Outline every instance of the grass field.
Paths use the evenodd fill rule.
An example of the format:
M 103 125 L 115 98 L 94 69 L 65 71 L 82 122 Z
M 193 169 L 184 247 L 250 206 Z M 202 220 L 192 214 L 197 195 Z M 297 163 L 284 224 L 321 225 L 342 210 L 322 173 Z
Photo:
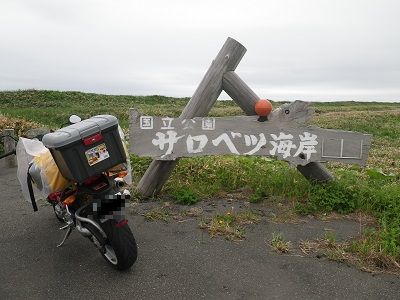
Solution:
M 366 168 L 335 163 L 327 165 L 337 179 L 332 183 L 320 185 L 309 184 L 295 169 L 289 167 L 286 163 L 267 158 L 254 157 L 219 156 L 182 159 L 162 192 L 174 196 L 180 203 L 193 203 L 203 198 L 220 197 L 232 192 L 246 191 L 249 201 L 283 201 L 299 214 L 313 214 L 335 212 L 346 214 L 356 212 L 372 214 L 377 220 L 377 225 L 364 232 L 361 238 L 351 242 L 347 250 L 366 258 L 373 257 L 385 257 L 396 264 L 400 263 L 400 103 L 388 103 L 333 102 L 331 103 L 314 103 L 316 113 L 312 123 L 324 128 L 335 128 L 373 134 L 373 141 L 368 162 Z M 73 92 L 33 91 L 0 92 L 0 129 L 13 126 L 21 134 L 28 128 L 43 125 L 56 128 L 67 121 L 70 114 L 77 114 L 85 118 L 93 115 L 105 113 L 117 116 L 122 126 L 127 130 L 128 122 L 128 108 L 135 107 L 147 115 L 178 116 L 188 100 L 157 96 L 111 96 Z M 211 112 L 211 116 L 242 115 L 241 110 L 231 101 L 218 101 Z M 147 168 L 150 160 L 132 156 L 133 174 L 136 182 Z M 283 103 L 273 102 L 275 108 Z

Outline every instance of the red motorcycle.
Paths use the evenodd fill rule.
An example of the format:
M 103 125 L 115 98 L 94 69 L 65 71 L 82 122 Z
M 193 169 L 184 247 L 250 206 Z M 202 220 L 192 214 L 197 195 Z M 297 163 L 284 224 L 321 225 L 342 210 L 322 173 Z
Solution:
M 29 199 L 35 212 L 38 210 L 35 196 L 40 190 L 52 206 L 57 219 L 64 224 L 60 229 L 67 231 L 58 247 L 63 245 L 74 229 L 92 242 L 107 262 L 116 269 L 123 270 L 130 268 L 135 262 L 137 258 L 137 245 L 124 213 L 126 201 L 130 199 L 130 192 L 124 188 L 126 177 L 130 177 L 130 168 L 126 148 L 121 137 L 122 132 L 119 127 L 117 118 L 109 115 L 102 115 L 83 120 L 76 116 L 71 116 L 69 125 L 54 132 L 38 135 L 32 139 L 20 138 L 15 151 L 1 155 L 0 159 L 10 155 L 17 155 L 18 167 L 18 175 L 25 198 Z

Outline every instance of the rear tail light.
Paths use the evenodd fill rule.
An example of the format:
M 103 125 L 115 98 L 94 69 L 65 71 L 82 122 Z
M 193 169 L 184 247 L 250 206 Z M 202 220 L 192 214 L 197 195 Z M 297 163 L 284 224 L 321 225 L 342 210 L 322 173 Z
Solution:
M 127 176 L 128 174 L 128 172 L 126 171 L 122 171 L 118 173 L 118 177 L 121 178 L 123 178 Z
M 127 219 L 123 219 L 125 220 L 122 220 L 114 225 L 117 226 L 115 227 L 119 228 L 123 227 L 128 224 L 128 220 Z
M 76 198 L 75 194 L 71 195 L 64 200 L 63 202 L 64 204 L 69 206 L 73 204 L 75 202 Z
M 104 139 L 103 138 L 103 137 L 101 133 L 98 133 L 94 135 L 83 139 L 83 142 L 85 146 L 88 146 L 98 142 Z
M 62 193 L 62 191 L 56 191 L 58 192 L 54 192 L 48 195 L 48 200 L 54 202 L 56 202 L 60 200 Z

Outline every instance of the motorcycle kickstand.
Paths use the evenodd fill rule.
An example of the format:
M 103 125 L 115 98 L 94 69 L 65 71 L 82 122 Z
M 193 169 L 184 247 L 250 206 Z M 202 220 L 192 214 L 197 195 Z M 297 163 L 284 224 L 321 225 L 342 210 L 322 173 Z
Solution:
M 66 226 L 65 226 L 59 229 L 66 229 L 68 226 L 68 229 L 63 239 L 59 245 L 57 245 L 57 247 L 61 247 L 65 242 L 67 240 L 71 233 L 73 228 L 71 227 L 73 226 L 68 225 Z
M 68 228 L 69 227 L 71 227 L 70 224 L 66 224 L 66 225 L 58 229 L 60 230 L 64 230 Z

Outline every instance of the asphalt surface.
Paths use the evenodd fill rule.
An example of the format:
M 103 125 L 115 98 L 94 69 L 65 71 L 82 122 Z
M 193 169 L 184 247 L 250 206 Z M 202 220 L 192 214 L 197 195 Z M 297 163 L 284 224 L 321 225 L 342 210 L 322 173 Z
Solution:
M 400 299 L 400 277 L 385 274 L 373 275 L 344 264 L 309 256 L 276 254 L 268 247 L 268 240 L 273 232 L 281 231 L 290 241 L 317 237 L 328 227 L 343 235 L 357 234 L 357 222 L 343 220 L 326 222 L 316 220 L 301 224 L 281 224 L 265 223 L 248 227 L 245 241 L 233 242 L 218 238 L 210 238 L 206 232 L 198 227 L 199 219 L 190 219 L 183 222 L 149 222 L 139 215 L 130 215 L 129 222 L 139 246 L 138 262 L 128 272 L 118 272 L 109 267 L 93 246 L 75 231 L 63 247 L 56 248 L 57 243 L 62 239 L 62 234 L 58 229 L 59 224 L 49 207 L 39 207 L 39 211 L 34 213 L 29 204 L 21 200 L 15 169 L 5 169 L 0 165 L 0 299 L 195 299 L 199 298 L 214 299 Z

